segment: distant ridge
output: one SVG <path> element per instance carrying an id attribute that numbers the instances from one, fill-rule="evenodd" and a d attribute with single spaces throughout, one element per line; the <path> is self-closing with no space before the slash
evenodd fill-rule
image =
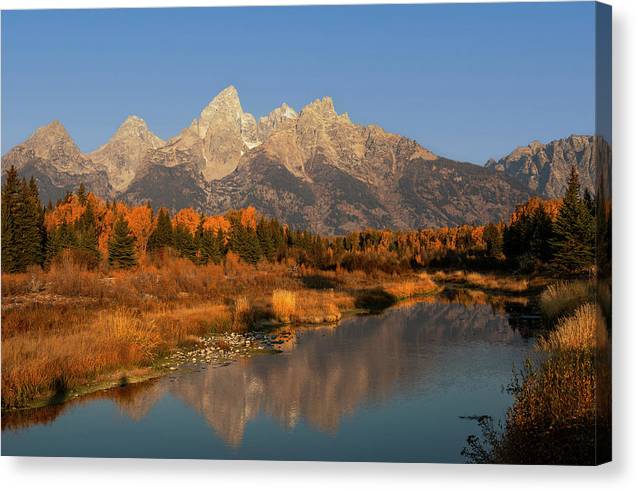
<path id="1" fill-rule="evenodd" d="M 330 97 L 317 98 L 298 111 L 284 103 L 259 119 L 243 110 L 236 88 L 230 85 L 213 98 L 187 128 L 166 141 L 157 137 L 140 117 L 128 116 L 107 143 L 87 155 L 82 153 L 58 120 L 40 128 L 23 143 L 13 148 L 2 157 L 3 170 L 14 164 L 21 175 L 34 175 L 39 184 L 44 202 L 58 199 L 83 182 L 90 190 L 107 199 L 120 199 L 135 203 L 148 201 L 154 207 L 182 208 L 192 207 L 200 211 L 219 213 L 235 208 L 252 205 L 262 212 L 296 226 L 308 227 L 320 233 L 342 233 L 367 227 L 392 229 L 481 223 L 507 218 L 515 205 L 535 194 L 553 197 L 561 194 L 570 165 L 577 165 L 585 186 L 590 186 L 594 179 L 595 162 L 592 136 L 574 136 L 546 144 L 534 142 L 484 166 L 454 161 L 438 156 L 413 140 L 388 132 L 376 125 L 356 125 L 345 112 L 338 114 Z"/>

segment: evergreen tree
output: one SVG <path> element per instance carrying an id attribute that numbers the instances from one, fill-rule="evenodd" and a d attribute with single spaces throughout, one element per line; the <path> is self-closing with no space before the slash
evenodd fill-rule
<path id="1" fill-rule="evenodd" d="M 92 203 L 87 201 L 87 205 L 85 211 L 76 224 L 77 234 L 77 247 L 84 255 L 90 267 L 95 267 L 99 263 L 101 256 L 98 247 L 98 240 L 97 225 Z"/>
<path id="2" fill-rule="evenodd" d="M 26 206 L 27 212 L 27 225 L 26 229 L 27 239 L 27 250 L 25 251 L 28 264 L 35 264 L 42 265 L 44 261 L 45 234 L 44 219 L 44 209 L 40 200 L 38 188 L 34 177 L 31 177 L 27 186 L 25 180 L 23 190 L 27 204 Z"/>
<path id="3" fill-rule="evenodd" d="M 274 261 L 277 250 L 277 248 L 275 243 L 273 223 L 262 217 L 258 222 L 256 231 L 259 242 L 260 249 L 265 259 L 269 261 Z"/>
<path id="4" fill-rule="evenodd" d="M 193 235 L 190 232 L 184 224 L 177 224 L 173 231 L 173 238 L 175 250 L 182 256 L 196 263 L 197 255 L 197 249 Z"/>
<path id="5" fill-rule="evenodd" d="M 223 249 L 223 234 L 220 228 L 216 234 L 211 230 L 205 230 L 202 228 L 199 238 L 198 243 L 200 254 L 200 261 L 204 264 L 211 262 L 215 264 L 219 264 L 222 262 L 224 254 Z"/>
<path id="6" fill-rule="evenodd" d="M 135 250 L 135 238 L 132 234 L 128 224 L 123 216 L 119 216 L 114 224 L 113 235 L 109 241 L 108 259 L 109 263 L 112 267 L 127 269 L 133 267 L 137 264 L 137 260 Z"/>
<path id="7" fill-rule="evenodd" d="M 149 237 L 148 248 L 151 251 L 155 251 L 167 247 L 173 246 L 173 229 L 169 214 L 166 210 L 162 208 L 159 211 L 157 218 L 157 225 Z"/>
<path id="8" fill-rule="evenodd" d="M 20 187 L 20 179 L 14 166 L 11 166 L 7 172 L 4 186 L 2 188 L 2 235 L 1 239 L 2 253 L 2 268 L 3 272 L 17 272 L 22 271 L 27 267 L 23 260 L 21 250 L 23 246 L 20 235 L 23 224 L 22 220 L 23 206 L 21 202 Z"/>
<path id="9" fill-rule="evenodd" d="M 554 250 L 552 265 L 556 270 L 562 273 L 577 273 L 585 270 L 594 264 L 594 227 L 592 215 L 580 195 L 579 177 L 576 168 L 572 166 L 565 196 L 561 205 L 557 219 L 554 225 L 554 237 L 551 243 Z"/>
<path id="10" fill-rule="evenodd" d="M 261 257 L 261 252 L 259 239 L 255 230 L 250 227 L 245 227 L 239 220 L 235 219 L 232 222 L 230 236 L 230 249 L 235 252 L 245 261 L 252 264 L 256 264 Z"/>
<path id="11" fill-rule="evenodd" d="M 550 216 L 544 206 L 540 206 L 532 215 L 532 224 L 528 238 L 528 248 L 531 255 L 544 263 L 550 261 L 552 257 L 552 249 L 551 241 L 553 238 L 553 222 Z"/>
<path id="12" fill-rule="evenodd" d="M 595 217 L 596 213 L 596 203 L 594 198 L 588 188 L 586 188 L 583 195 L 583 200 L 585 205 L 588 209 L 592 216 Z"/>
<path id="13" fill-rule="evenodd" d="M 17 175 L 16 169 L 12 166 L 7 172 L 5 184 L 2 189 L 2 269 L 6 272 L 24 272 L 29 265 L 36 264 L 42 264 L 44 257 L 43 253 L 44 239 L 43 212 L 34 178 L 28 183 Z"/>

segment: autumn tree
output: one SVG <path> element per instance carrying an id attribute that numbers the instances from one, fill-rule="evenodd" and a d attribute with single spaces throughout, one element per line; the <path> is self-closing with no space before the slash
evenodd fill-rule
<path id="1" fill-rule="evenodd" d="M 145 256 L 151 234 L 153 230 L 153 213 L 151 208 L 145 204 L 144 205 L 136 206 L 130 208 L 124 213 L 126 213 L 125 217 L 136 240 L 136 250 L 137 254 L 140 258 Z"/>
<path id="2" fill-rule="evenodd" d="M 127 222 L 121 214 L 114 223 L 113 234 L 109 242 L 108 253 L 108 259 L 109 263 L 112 267 L 125 269 L 133 267 L 137 264 L 137 259 L 135 251 L 135 238 L 132 233 Z"/>

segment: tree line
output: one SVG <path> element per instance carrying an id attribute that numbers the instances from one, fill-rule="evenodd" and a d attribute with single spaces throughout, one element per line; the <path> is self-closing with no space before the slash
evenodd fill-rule
<path id="1" fill-rule="evenodd" d="M 305 230 L 298 230 L 259 214 L 251 207 L 216 216 L 203 215 L 190 208 L 183 209 L 172 215 L 165 208 L 156 212 L 148 205 L 129 206 L 121 202 L 100 200 L 81 185 L 75 193 L 71 193 L 54 205 L 42 206 L 35 180 L 20 178 L 13 167 L 8 170 L 2 190 L 2 268 L 4 272 L 22 272 L 32 265 L 46 267 L 65 250 L 91 269 L 105 263 L 114 268 L 132 268 L 148 256 L 173 253 L 199 264 L 222 263 L 230 251 L 247 263 L 292 261 L 297 264 L 324 270 L 343 268 L 348 270 L 381 271 L 392 273 L 428 267 L 498 268 L 526 271 L 548 269 L 559 274 L 582 273 L 593 266 L 595 255 L 595 202 L 588 190 L 581 192 L 576 168 L 572 168 L 564 198 L 560 200 L 532 199 L 516 208 L 508 223 L 491 223 L 480 226 L 467 225 L 432 229 L 397 231 L 371 229 L 353 232 L 343 236 L 327 237 Z"/>

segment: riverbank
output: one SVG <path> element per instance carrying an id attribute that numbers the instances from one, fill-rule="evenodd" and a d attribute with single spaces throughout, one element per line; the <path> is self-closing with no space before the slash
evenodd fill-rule
<path id="1" fill-rule="evenodd" d="M 528 362 L 514 377 L 507 390 L 514 395 L 514 403 L 507 414 L 502 433 L 497 430 L 493 420 L 486 416 L 477 418 L 483 433 L 481 439 L 475 436 L 470 437 L 464 453 L 470 462 L 479 463 L 575 465 L 593 465 L 609 461 L 611 456 L 611 344 L 604 314 L 605 308 L 603 295 L 600 303 L 593 282 L 580 281 L 558 282 L 547 287 L 540 297 L 539 302 L 548 330 L 537 340 L 536 348 L 541 354 L 541 363 Z"/>
<path id="2" fill-rule="evenodd" d="M 238 262 L 215 265 L 197 266 L 186 260 L 171 257 L 160 268 L 147 264 L 129 272 L 87 271 L 71 261 L 63 261 L 52 266 L 50 270 L 2 276 L 2 409 L 9 410 L 50 404 L 95 391 L 157 377 L 171 368 L 171 357 L 178 353 L 191 353 L 212 338 L 217 349 L 205 352 L 212 362 L 223 346 L 238 336 L 253 336 L 255 331 L 264 332 L 281 325 L 335 323 L 348 314 L 380 311 L 403 299 L 433 294 L 439 289 L 426 273 L 397 275 L 341 271 L 323 272 L 280 264 L 265 264 L 254 267 Z M 269 344 L 252 342 L 249 353 L 271 349 Z"/>

